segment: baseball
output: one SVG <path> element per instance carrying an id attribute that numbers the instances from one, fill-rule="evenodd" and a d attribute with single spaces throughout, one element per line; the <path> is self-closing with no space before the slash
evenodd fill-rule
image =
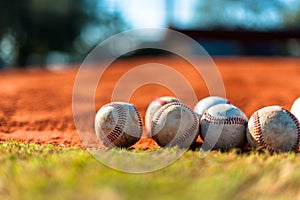
<path id="1" fill-rule="evenodd" d="M 230 104 L 219 104 L 214 106 L 213 106 L 206 110 L 203 115 L 200 121 L 201 130 L 200 133 L 201 139 L 204 141 L 203 148 L 214 149 L 225 151 L 234 148 L 243 148 L 247 142 L 246 135 L 246 127 L 248 119 L 244 113 L 238 108 Z"/>
<path id="2" fill-rule="evenodd" d="M 173 102 L 175 103 L 170 103 L 163 106 L 154 114 L 152 122 L 151 134 L 153 139 L 157 142 L 157 144 L 163 147 L 177 146 L 181 148 L 189 148 L 192 143 L 197 139 L 199 127 L 199 121 L 197 117 L 193 111 L 189 108 L 183 104 L 178 102 Z"/>
<path id="3" fill-rule="evenodd" d="M 142 134 L 142 124 L 140 115 L 136 108 L 132 104 L 120 102 L 112 102 L 100 108 L 97 113 L 95 119 L 95 132 L 98 137 L 102 142 L 104 146 L 109 147 L 129 147 L 136 143 L 140 138 Z"/>
<path id="4" fill-rule="evenodd" d="M 291 108 L 291 113 L 295 115 L 295 118 L 296 116 L 299 121 L 300 119 L 300 97 L 296 99 L 293 104 Z"/>
<path id="5" fill-rule="evenodd" d="M 204 112 L 209 108 L 215 105 L 220 104 L 230 104 L 230 101 L 224 98 L 216 96 L 210 96 L 205 98 L 204 98 L 197 103 L 193 110 L 199 117 L 200 118 L 201 118 Z"/>
<path id="6" fill-rule="evenodd" d="M 180 100 L 174 97 L 168 96 L 164 96 L 162 97 L 158 97 L 153 100 L 149 105 L 146 111 L 145 118 L 145 125 L 146 131 L 149 135 L 151 132 L 151 124 L 153 116 L 157 110 L 161 108 L 163 105 L 174 102 L 180 102 Z"/>
<path id="7" fill-rule="evenodd" d="M 253 114 L 250 118 L 248 123 L 247 132 L 247 136 L 248 142 L 251 147 L 263 147 L 268 149 L 273 152 L 284 152 L 297 149 L 299 140 L 300 132 L 300 127 L 299 122 L 293 114 L 287 110 L 279 106 L 269 106 L 260 109 Z"/>

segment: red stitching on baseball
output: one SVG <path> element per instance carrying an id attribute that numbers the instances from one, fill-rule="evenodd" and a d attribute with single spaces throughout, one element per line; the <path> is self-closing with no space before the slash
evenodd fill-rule
<path id="1" fill-rule="evenodd" d="M 260 145 L 262 145 L 263 141 L 262 140 L 261 128 L 259 115 L 258 112 L 255 112 L 253 115 L 253 122 L 254 136 L 256 140 L 259 144 Z"/>
<path id="2" fill-rule="evenodd" d="M 239 117 L 215 117 L 209 114 L 208 111 L 205 111 L 204 114 L 204 120 L 206 120 L 211 123 L 218 124 L 236 124 L 245 125 L 247 124 L 247 120 L 244 119 Z"/>
<path id="3" fill-rule="evenodd" d="M 265 148 L 266 148 L 272 152 L 276 151 L 275 150 L 275 149 L 271 147 L 266 144 L 263 137 L 262 132 L 261 126 L 260 119 L 258 111 L 257 111 L 253 114 L 252 118 L 253 116 L 253 123 L 254 135 L 255 139 L 258 143 L 261 146 Z"/>
<path id="4" fill-rule="evenodd" d="M 183 134 L 171 141 L 170 146 L 183 143 L 184 142 L 192 136 L 196 137 L 197 133 L 196 135 L 194 135 L 197 130 L 198 130 L 196 126 L 198 121 L 197 117 L 192 110 L 188 107 L 181 103 L 179 104 L 177 104 L 182 106 L 191 112 L 193 116 L 194 120 L 194 122 L 190 128 L 183 133 Z"/>
<path id="5" fill-rule="evenodd" d="M 226 104 L 232 104 L 230 100 L 226 99 Z"/>
<path id="6" fill-rule="evenodd" d="M 285 111 L 286 111 L 291 118 L 294 122 L 296 126 L 297 131 L 297 135 L 298 135 L 296 143 L 293 147 L 293 149 L 297 151 L 298 150 L 298 146 L 300 137 L 300 125 L 299 121 L 291 112 L 284 108 L 281 108 Z"/>
<path id="7" fill-rule="evenodd" d="M 118 114 L 118 119 L 116 125 L 112 131 L 106 135 L 106 136 L 103 141 L 103 144 L 106 146 L 110 146 L 110 144 L 114 142 L 122 135 L 124 128 L 124 127 L 126 123 L 126 114 L 123 109 L 123 107 L 115 103 L 112 103 L 107 105 L 107 106 L 111 106 L 115 108 L 116 108 L 117 116 Z"/>
<path id="8" fill-rule="evenodd" d="M 194 134 L 195 130 L 197 131 L 197 126 L 196 128 L 197 122 L 197 117 L 191 109 L 183 104 L 179 102 L 172 102 L 174 103 L 169 103 L 164 106 L 164 109 L 160 109 L 158 112 L 155 116 L 156 116 L 153 121 L 153 123 L 151 129 L 151 135 L 153 136 L 154 132 L 155 134 L 155 129 L 157 126 L 158 121 L 164 111 L 171 106 L 175 105 L 176 106 L 181 106 L 187 109 L 192 113 L 194 118 L 194 122 L 192 126 L 181 135 L 176 138 L 169 143 L 168 146 L 177 145 L 175 144 L 180 144 L 180 143 L 185 141 Z M 196 135 L 195 136 L 196 138 Z"/>
<path id="9" fill-rule="evenodd" d="M 134 109 L 136 113 L 138 118 L 138 122 L 140 127 L 140 135 L 141 135 L 143 130 L 142 127 L 143 127 L 142 120 L 140 114 L 136 108 L 136 107 L 133 106 L 133 110 Z"/>
<path id="10" fill-rule="evenodd" d="M 160 98 L 156 99 L 156 101 L 162 106 L 166 104 L 168 102 L 164 100 L 163 100 Z"/>
<path id="11" fill-rule="evenodd" d="M 157 112 L 153 117 L 155 116 L 154 120 L 153 118 L 153 123 L 151 125 L 151 136 L 154 136 L 155 131 L 155 127 L 157 127 L 157 125 L 158 121 L 162 114 L 164 110 L 163 109 L 159 109 Z M 171 104 L 166 104 L 166 108 L 168 108 L 170 105 Z"/>
<path id="12" fill-rule="evenodd" d="M 159 109 L 156 114 L 152 117 L 156 116 L 155 117 L 153 120 L 153 122 L 151 126 L 151 136 L 153 136 L 153 135 L 155 131 L 154 131 L 157 126 L 158 121 L 164 111 L 169 107 L 173 105 L 183 105 L 182 103 L 178 102 L 172 102 L 174 103 L 169 103 L 165 105 L 164 104 L 165 109 Z"/>

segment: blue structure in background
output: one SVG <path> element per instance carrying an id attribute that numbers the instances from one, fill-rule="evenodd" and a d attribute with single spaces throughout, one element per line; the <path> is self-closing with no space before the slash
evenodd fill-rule
<path id="1" fill-rule="evenodd" d="M 200 1 L 194 0 L 155 0 L 146 2 L 138 0 L 129 0 L 125 2 L 118 0 L 107 0 L 106 3 L 111 12 L 119 12 L 122 17 L 128 23 L 130 28 L 143 28 L 147 27 L 164 28 L 170 27 L 196 39 L 211 55 L 287 55 L 300 56 L 300 23 L 300 0 L 279 0 L 269 1 L 251 0 L 239 1 L 229 0 L 225 1 L 221 0 Z M 152 39 L 157 41 L 157 38 Z"/>
<path id="2" fill-rule="evenodd" d="M 143 0 L 80 0 L 76 1 L 68 0 L 61 1 L 57 0 L 24 1 L 12 0 L 10 1 L 1 1 L 0 6 L 0 66 L 15 66 L 64 64 L 80 62 L 90 50 L 98 44 L 114 34 L 124 31 L 137 28 L 171 28 L 194 38 L 212 55 L 267 55 L 300 56 L 300 0 L 274 0 L 270 1 L 254 0 L 245 0 L 241 1 L 233 0 L 153 0 L 149 1 Z M 134 36 L 140 39 L 141 43 L 156 42 L 163 40 L 165 36 L 144 34 Z M 165 53 L 148 49 L 137 52 L 132 55 L 160 55 Z"/>

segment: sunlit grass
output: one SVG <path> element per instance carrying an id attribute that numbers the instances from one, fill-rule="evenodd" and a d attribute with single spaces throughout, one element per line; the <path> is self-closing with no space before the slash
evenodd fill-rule
<path id="1" fill-rule="evenodd" d="M 116 171 L 105 166 L 92 157 L 86 150 L 66 147 L 62 148 L 50 145 L 42 145 L 9 141 L 0 143 L 0 199 L 159 199 L 252 199 L 256 198 L 267 199 L 293 199 L 300 196 L 300 156 L 295 153 L 287 153 L 270 155 L 266 153 L 261 154 L 254 152 L 240 154 L 234 151 L 225 153 L 211 152 L 206 158 L 200 159 L 198 151 L 187 151 L 181 158 L 171 165 L 155 172 L 140 174 L 132 174 Z M 123 150 L 113 150 L 117 154 Z"/>

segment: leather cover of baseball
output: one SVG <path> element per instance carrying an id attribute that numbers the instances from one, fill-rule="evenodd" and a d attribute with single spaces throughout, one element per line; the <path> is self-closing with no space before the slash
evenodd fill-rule
<path id="1" fill-rule="evenodd" d="M 151 132 L 151 127 L 152 119 L 156 111 L 157 111 L 163 106 L 169 103 L 176 102 L 180 102 L 180 100 L 174 97 L 168 96 L 164 96 L 162 97 L 158 97 L 153 100 L 149 105 L 146 111 L 145 116 L 145 127 L 146 131 L 150 136 Z"/>
<path id="2" fill-rule="evenodd" d="M 100 108 L 96 115 L 95 120 L 95 128 L 96 134 L 106 147 L 129 147 L 136 143 L 141 137 L 142 133 L 142 123 L 140 115 L 136 108 L 131 104 L 123 102 L 113 102 L 108 104 L 107 104 Z"/>
<path id="3" fill-rule="evenodd" d="M 204 144 L 209 146 L 203 146 L 204 149 L 208 148 L 213 149 L 219 150 L 226 151 L 232 148 L 243 148 L 247 142 L 246 137 L 246 127 L 248 119 L 244 113 L 240 109 L 235 106 L 231 104 L 219 104 L 214 106 L 213 106 L 206 110 L 202 117 L 200 122 L 201 128 L 200 134 L 201 138 L 204 142 Z"/>
<path id="4" fill-rule="evenodd" d="M 300 97 L 298 97 L 294 102 L 291 108 L 291 113 L 295 115 L 295 116 L 300 122 Z"/>
<path id="5" fill-rule="evenodd" d="M 170 103 L 163 106 L 154 114 L 152 122 L 152 130 L 151 134 L 153 139 L 157 142 L 157 144 L 163 147 L 177 146 L 181 148 L 189 148 L 192 143 L 197 139 L 199 127 L 199 121 L 195 113 L 188 107 L 181 103 L 176 102 L 174 103 Z"/>
<path id="6" fill-rule="evenodd" d="M 193 109 L 193 110 L 197 115 L 198 113 L 199 118 L 201 119 L 202 116 L 206 110 L 215 105 L 220 104 L 230 104 L 230 102 L 229 100 L 222 97 L 216 96 L 210 96 L 205 98 L 204 98 L 199 101 L 195 106 Z"/>
<path id="7" fill-rule="evenodd" d="M 293 114 L 287 110 L 279 106 L 269 106 L 260 109 L 255 112 L 250 118 L 248 123 L 247 132 L 247 136 L 248 142 L 251 147 L 263 147 L 268 149 L 273 152 L 284 152 L 294 150 L 296 150 L 298 147 L 300 133 L 300 129 L 299 122 Z"/>

